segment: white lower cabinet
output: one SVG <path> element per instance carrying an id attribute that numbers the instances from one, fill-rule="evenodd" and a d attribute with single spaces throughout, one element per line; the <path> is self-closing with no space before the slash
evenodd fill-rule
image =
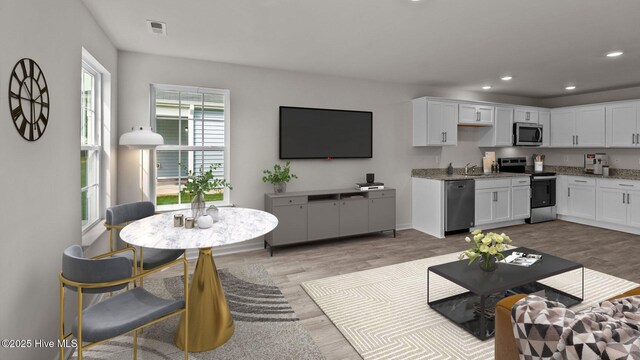
<path id="1" fill-rule="evenodd" d="M 600 179 L 598 189 L 598 203 L 597 220 L 608 223 L 636 227 L 640 227 L 640 182 L 635 181 L 608 179 Z"/>
<path id="2" fill-rule="evenodd" d="M 530 217 L 530 186 L 517 186 L 511 188 L 512 210 L 512 219 L 526 219 Z"/>
<path id="3" fill-rule="evenodd" d="M 511 179 L 505 179 L 481 180 L 476 180 L 475 203 L 475 225 L 476 227 L 488 224 L 513 220 L 512 205 L 513 207 Z M 524 206 L 528 208 L 529 204 L 528 191 L 527 192 L 526 205 L 519 203 L 522 199 L 521 192 L 516 191 L 519 195 L 518 204 L 516 205 L 521 213 L 525 211 L 520 208 Z"/>
<path id="4" fill-rule="evenodd" d="M 569 193 L 567 207 L 567 215 L 573 216 L 585 219 L 595 219 L 596 215 L 596 191 L 595 186 L 589 187 L 590 186 L 575 185 L 569 184 L 568 189 Z"/>

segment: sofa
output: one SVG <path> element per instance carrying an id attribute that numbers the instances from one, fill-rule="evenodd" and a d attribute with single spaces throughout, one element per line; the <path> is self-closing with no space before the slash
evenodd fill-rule
<path id="1" fill-rule="evenodd" d="M 520 294 L 507 297 L 501 300 L 496 304 L 495 321 L 495 360 L 519 360 L 519 354 L 513 332 L 511 315 L 514 304 L 528 295 L 526 294 Z M 640 287 L 639 287 L 613 297 L 609 300 L 632 296 L 640 296 Z"/>

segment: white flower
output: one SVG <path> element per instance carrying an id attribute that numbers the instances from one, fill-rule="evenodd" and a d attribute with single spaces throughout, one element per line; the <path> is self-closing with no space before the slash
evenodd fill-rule
<path id="1" fill-rule="evenodd" d="M 490 255 L 496 255 L 497 253 L 496 247 L 495 246 L 491 246 L 488 251 Z"/>
<path id="2" fill-rule="evenodd" d="M 478 241 L 484 238 L 484 235 L 482 234 L 477 234 L 474 236 L 474 240 L 477 241 Z"/>
<path id="3" fill-rule="evenodd" d="M 468 243 L 472 242 L 470 241 L 472 240 L 468 237 L 465 237 L 465 241 Z"/>
<path id="4" fill-rule="evenodd" d="M 482 243 L 486 245 L 487 245 L 491 244 L 492 240 L 492 239 L 488 237 L 485 237 L 482 239 Z"/>
<path id="5" fill-rule="evenodd" d="M 475 230 L 471 233 L 474 235 L 476 235 L 481 234 L 481 230 Z"/>
<path id="6" fill-rule="evenodd" d="M 480 252 L 485 253 L 489 252 L 489 247 L 486 245 L 484 244 L 480 246 L 479 249 Z"/>

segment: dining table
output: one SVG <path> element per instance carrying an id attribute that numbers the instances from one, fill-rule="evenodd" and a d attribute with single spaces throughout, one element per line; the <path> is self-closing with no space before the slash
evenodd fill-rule
<path id="1" fill-rule="evenodd" d="M 210 228 L 174 226 L 174 214 L 192 215 L 190 210 L 180 210 L 158 214 L 132 222 L 122 229 L 120 235 L 121 239 L 131 245 L 149 248 L 164 249 L 199 249 L 199 255 L 190 285 L 188 297 L 188 329 L 183 314 L 176 335 L 175 342 L 177 347 L 184 349 L 184 332 L 187 331 L 188 349 L 193 352 L 201 352 L 214 349 L 226 343 L 234 333 L 234 322 L 217 271 L 213 256 L 213 248 L 245 241 L 259 237 L 273 230 L 278 224 L 277 217 L 264 211 L 237 207 L 220 207 L 216 219 Z"/>

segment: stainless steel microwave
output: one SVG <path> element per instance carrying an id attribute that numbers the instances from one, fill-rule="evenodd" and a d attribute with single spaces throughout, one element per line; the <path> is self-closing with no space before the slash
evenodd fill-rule
<path id="1" fill-rule="evenodd" d="M 524 123 L 520 123 L 518 122 L 513 124 L 513 145 L 518 146 L 538 146 L 542 145 L 543 139 L 543 126 L 540 124 Z"/>

